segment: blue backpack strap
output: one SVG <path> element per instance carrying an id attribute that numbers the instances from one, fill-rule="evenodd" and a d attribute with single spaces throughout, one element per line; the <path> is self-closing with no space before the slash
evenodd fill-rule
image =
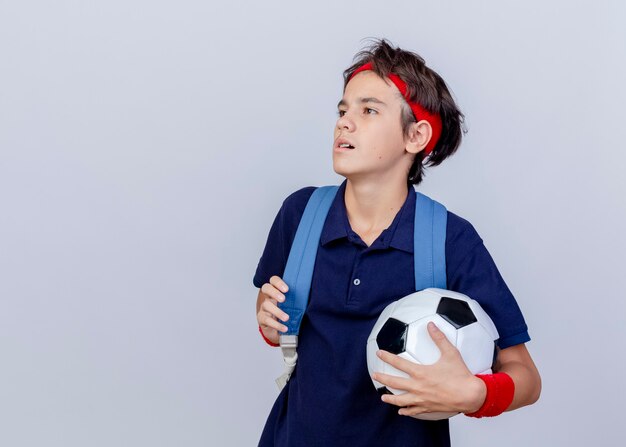
<path id="1" fill-rule="evenodd" d="M 285 301 L 277 305 L 291 317 L 285 324 L 289 330 L 280 336 L 280 344 L 286 367 L 285 372 L 275 381 L 281 391 L 289 380 L 296 366 L 299 328 L 308 303 L 314 266 L 322 230 L 329 210 L 339 186 L 324 186 L 316 189 L 310 198 L 298 226 L 283 275 L 283 280 L 289 285 L 289 290 L 285 295 Z M 416 291 L 429 287 L 446 288 L 445 245 L 447 218 L 447 211 L 443 205 L 416 191 L 416 205 L 414 229 L 414 250 Z"/>
<path id="2" fill-rule="evenodd" d="M 447 223 L 447 209 L 441 204 L 416 190 L 416 205 L 414 227 L 414 258 L 416 291 L 431 287 L 447 289 L 445 253 L 445 246 Z"/>
<path id="3" fill-rule="evenodd" d="M 299 223 L 282 278 L 289 287 L 288 291 L 285 296 L 285 301 L 277 305 L 289 315 L 289 320 L 284 323 L 289 330 L 282 335 L 298 335 L 300 326 L 308 301 L 316 256 L 323 227 L 329 210 L 339 186 L 324 186 L 316 189 L 311 196 Z"/>

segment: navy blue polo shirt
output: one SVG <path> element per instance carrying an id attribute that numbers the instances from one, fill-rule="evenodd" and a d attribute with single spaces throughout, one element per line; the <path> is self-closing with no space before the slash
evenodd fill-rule
<path id="1" fill-rule="evenodd" d="M 397 414 L 397 407 L 382 402 L 368 374 L 366 359 L 366 340 L 379 315 L 388 304 L 414 292 L 413 224 L 415 211 L 415 190 L 409 186 L 406 200 L 389 227 L 368 247 L 350 227 L 344 200 L 346 181 L 343 181 L 331 206 L 322 232 L 313 275 L 309 303 L 300 327 L 297 365 L 289 381 L 279 394 L 268 417 L 259 445 L 282 447 L 340 446 L 348 443 L 353 447 L 380 446 L 450 446 L 448 420 L 424 421 Z M 463 293 L 478 301 L 494 322 L 500 335 L 498 344 L 502 349 L 531 340 L 522 313 L 477 232 L 468 221 L 447 211 L 446 251 L 447 289 Z M 273 223 L 253 280 L 254 285 L 259 288 L 274 275 L 282 277 L 296 230 L 308 200 L 316 187 L 306 187 L 295 192 L 285 199 Z"/>

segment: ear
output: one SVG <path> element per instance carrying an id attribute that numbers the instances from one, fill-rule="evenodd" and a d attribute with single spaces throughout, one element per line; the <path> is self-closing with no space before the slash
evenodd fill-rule
<path id="1" fill-rule="evenodd" d="M 425 148 L 432 136 L 432 128 L 429 122 L 425 120 L 423 120 L 411 124 L 408 136 L 405 141 L 405 147 L 406 151 L 413 154 L 417 154 Z"/>

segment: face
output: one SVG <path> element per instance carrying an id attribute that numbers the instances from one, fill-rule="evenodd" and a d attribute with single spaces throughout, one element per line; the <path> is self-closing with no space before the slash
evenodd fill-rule
<path id="1" fill-rule="evenodd" d="M 400 93 L 390 80 L 386 82 L 372 71 L 363 71 L 352 78 L 347 85 L 342 99 L 338 105 L 338 119 L 334 130 L 333 165 L 335 172 L 349 179 L 383 178 L 388 179 L 397 177 L 405 179 L 415 155 L 407 152 L 401 124 L 402 98 Z M 348 143 L 352 148 L 341 147 L 342 143 Z"/>

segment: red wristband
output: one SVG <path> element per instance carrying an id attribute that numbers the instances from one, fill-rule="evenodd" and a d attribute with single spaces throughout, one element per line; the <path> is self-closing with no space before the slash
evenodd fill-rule
<path id="1" fill-rule="evenodd" d="M 496 373 L 495 374 L 475 375 L 479 378 L 486 384 L 487 392 L 485 400 L 480 409 L 473 413 L 465 413 L 466 416 L 479 418 L 487 416 L 490 417 L 499 415 L 507 409 L 513 400 L 515 387 L 513 380 L 507 373 Z"/>
<path id="2" fill-rule="evenodd" d="M 259 331 L 261 334 L 266 343 L 273 347 L 277 347 L 281 345 L 279 344 L 274 343 L 266 337 L 262 331 L 261 327 L 259 325 Z"/>

